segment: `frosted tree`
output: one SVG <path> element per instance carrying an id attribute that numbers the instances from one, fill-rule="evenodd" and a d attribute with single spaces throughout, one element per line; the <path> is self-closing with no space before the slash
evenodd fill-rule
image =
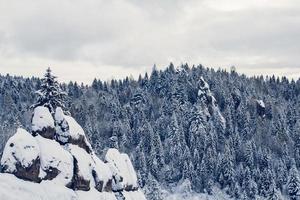
<path id="1" fill-rule="evenodd" d="M 294 133 L 295 131 L 294 135 L 295 139 L 294 148 L 295 160 L 297 167 L 300 167 L 300 120 L 296 120 L 298 121 L 295 124 Z"/>
<path id="2" fill-rule="evenodd" d="M 293 165 L 291 169 L 290 168 L 290 172 L 287 186 L 288 193 L 291 199 L 292 200 L 296 200 L 296 196 L 298 193 L 300 189 L 300 180 L 299 176 L 298 171 L 295 165 Z"/>
<path id="3" fill-rule="evenodd" d="M 248 141 L 245 146 L 244 154 L 245 160 L 245 162 L 250 169 L 251 170 L 253 169 L 254 163 L 254 151 L 255 153 L 252 143 L 252 141 Z"/>
<path id="4" fill-rule="evenodd" d="M 234 184 L 234 176 L 235 172 L 233 166 L 234 168 L 233 161 L 233 157 L 231 152 L 230 151 L 229 145 L 226 142 L 225 146 L 225 150 L 224 154 L 222 154 L 221 166 L 220 173 L 220 177 L 222 177 L 221 181 L 220 179 L 221 187 L 223 188 L 227 186 L 231 187 L 231 184 Z"/>
<path id="5" fill-rule="evenodd" d="M 276 189 L 275 182 L 273 182 L 272 185 L 271 189 L 272 188 L 268 197 L 268 200 L 280 200 L 283 198 L 280 196 L 280 192 Z"/>
<path id="6" fill-rule="evenodd" d="M 156 177 L 153 177 L 149 172 L 148 176 L 148 180 L 147 187 L 145 189 L 145 193 L 149 199 L 154 200 L 163 200 L 163 195 L 160 188 L 159 184 L 155 178 Z"/>
<path id="7" fill-rule="evenodd" d="M 274 177 L 273 173 L 271 169 L 266 169 L 262 171 L 260 183 L 260 194 L 265 197 L 268 197 L 270 193 L 271 193 L 274 188 L 274 184 L 273 186 L 274 181 Z"/>
<path id="8" fill-rule="evenodd" d="M 37 102 L 30 107 L 34 108 L 38 106 L 43 106 L 47 107 L 50 111 L 52 113 L 54 113 L 56 108 L 59 107 L 65 109 L 65 104 L 64 100 L 65 100 L 67 94 L 63 91 L 62 90 L 59 84 L 56 80 L 57 76 L 52 75 L 52 72 L 50 68 L 48 68 L 45 74 L 40 87 L 42 88 L 35 92 L 38 96 Z"/>
<path id="9" fill-rule="evenodd" d="M 252 179 L 249 167 L 247 166 L 246 168 L 244 177 L 242 187 L 243 189 L 246 193 L 248 197 L 248 199 L 255 199 L 257 192 L 257 186 L 256 182 Z"/>
<path id="10" fill-rule="evenodd" d="M 288 173 L 286 167 L 286 166 L 282 160 L 280 159 L 277 163 L 275 170 L 276 168 L 276 185 L 279 190 L 280 188 L 280 191 L 283 191 L 283 186 L 286 184 L 287 180 Z"/>
<path id="11" fill-rule="evenodd" d="M 150 136 L 150 156 L 149 154 L 150 163 L 149 163 L 152 174 L 160 180 L 163 177 L 161 176 L 162 174 L 163 176 L 161 168 L 162 169 L 164 165 L 163 150 L 162 144 L 158 133 L 153 131 L 151 127 Z"/>
<path id="12" fill-rule="evenodd" d="M 136 168 L 138 169 L 139 175 L 139 185 L 142 187 L 144 187 L 147 179 L 148 172 L 146 160 L 143 150 L 140 145 L 137 148 L 137 153 L 135 161 L 136 163 Z"/>

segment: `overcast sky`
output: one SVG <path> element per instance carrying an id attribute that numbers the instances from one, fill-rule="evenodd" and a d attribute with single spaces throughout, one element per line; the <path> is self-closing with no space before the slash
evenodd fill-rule
<path id="1" fill-rule="evenodd" d="M 187 62 L 191 65 L 200 63 L 207 67 L 226 68 L 235 65 L 238 71 L 249 75 L 258 74 L 270 74 L 283 75 L 295 78 L 300 78 L 300 0 L 147 0 L 0 0 L 0 74 L 7 73 L 28 76 L 42 76 L 47 67 L 51 66 L 56 75 L 63 81 L 73 80 L 88 83 L 95 77 L 105 80 L 124 77 L 131 74 L 135 76 L 146 71 L 150 71 L 154 63 L 162 69 L 172 62 L 176 65 Z"/>

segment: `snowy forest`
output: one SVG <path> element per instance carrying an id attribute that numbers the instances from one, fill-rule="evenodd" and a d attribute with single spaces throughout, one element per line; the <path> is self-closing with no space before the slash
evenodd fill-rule
<path id="1" fill-rule="evenodd" d="M 67 109 L 84 129 L 91 144 L 99 157 L 103 156 L 107 148 L 112 147 L 128 154 L 132 161 L 137 172 L 140 186 L 145 192 L 149 200 L 163 200 L 163 191 L 171 191 L 179 185 L 183 185 L 186 192 L 213 194 L 215 188 L 219 188 L 233 199 L 244 199 L 248 200 L 260 198 L 273 200 L 287 198 L 296 200 L 300 194 L 300 180 L 298 171 L 300 163 L 300 79 L 292 80 L 285 77 L 264 76 L 250 77 L 238 74 L 233 68 L 230 72 L 221 69 L 217 70 L 206 68 L 202 65 L 192 66 L 186 64 L 176 67 L 172 63 L 164 70 L 159 70 L 154 66 L 151 73 L 140 75 L 137 80 L 127 77 L 122 80 L 103 81 L 96 78 L 89 86 L 77 82 L 61 83 L 61 88 L 66 94 L 65 104 Z M 32 112 L 31 106 L 36 102 L 36 92 L 41 86 L 43 81 L 39 78 L 26 78 L 7 75 L 0 77 L 0 153 L 9 138 L 20 126 L 30 130 L 30 123 Z"/>

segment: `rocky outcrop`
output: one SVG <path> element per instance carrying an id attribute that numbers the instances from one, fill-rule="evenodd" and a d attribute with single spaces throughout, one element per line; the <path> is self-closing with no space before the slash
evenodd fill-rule
<path id="1" fill-rule="evenodd" d="M 263 116 L 265 115 L 266 111 L 266 109 L 264 101 L 260 100 L 256 100 L 256 107 L 258 115 Z"/>
<path id="2" fill-rule="evenodd" d="M 125 154 L 120 153 L 117 149 L 108 149 L 105 159 L 105 163 L 97 157 L 88 141 L 82 128 L 71 116 L 64 115 L 62 109 L 57 108 L 53 117 L 47 108 L 43 107 L 37 107 L 32 118 L 32 134 L 23 129 L 18 129 L 17 133 L 9 139 L 5 147 L 1 161 L 2 172 L 13 174 L 17 177 L 24 180 L 39 183 L 46 181 L 69 188 L 75 191 L 85 191 L 96 190 L 101 193 L 114 193 L 117 199 L 121 197 L 126 200 L 129 192 L 139 193 L 139 200 L 141 195 L 145 199 L 142 193 L 138 190 L 137 177 L 129 157 Z M 129 199 L 136 200 L 131 197 Z"/>

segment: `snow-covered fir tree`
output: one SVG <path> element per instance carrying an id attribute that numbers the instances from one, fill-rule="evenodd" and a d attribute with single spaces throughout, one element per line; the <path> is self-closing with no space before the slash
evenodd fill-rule
<path id="1" fill-rule="evenodd" d="M 56 108 L 60 107 L 64 109 L 66 108 L 64 100 L 65 100 L 67 93 L 62 90 L 59 84 L 56 79 L 57 77 L 53 75 L 51 70 L 50 67 L 46 70 L 46 72 L 43 79 L 41 79 L 41 83 L 40 88 L 36 93 L 38 95 L 37 102 L 31 106 L 34 108 L 38 106 L 43 106 L 47 107 L 50 111 L 52 113 L 54 113 Z"/>
<path id="2" fill-rule="evenodd" d="M 299 173 L 294 163 L 291 169 L 290 169 L 288 182 L 287 185 L 287 190 L 289 195 L 291 199 L 292 200 L 296 200 L 299 195 L 300 189 L 300 182 Z"/>

